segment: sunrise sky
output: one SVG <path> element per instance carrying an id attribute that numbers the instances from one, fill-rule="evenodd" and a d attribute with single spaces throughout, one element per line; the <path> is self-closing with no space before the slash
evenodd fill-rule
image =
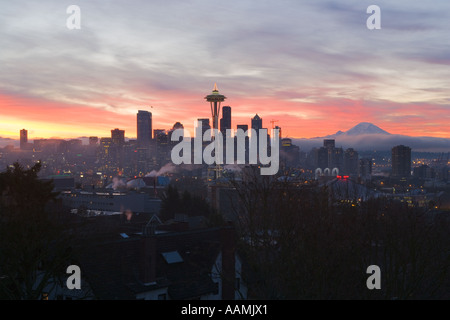
<path id="1" fill-rule="evenodd" d="M 271 127 L 270 120 L 277 120 L 285 135 L 297 138 L 322 136 L 349 129 L 360 122 L 371 122 L 391 133 L 415 136 L 450 137 L 450 0 L 421 1 L 399 0 L 394 1 L 352 0 L 339 1 L 273 0 L 261 1 L 239 0 L 221 1 L 193 0 L 133 0 L 129 1 L 69 0 L 14 1 L 2 2 L 0 13 L 0 137 L 18 139 L 20 128 L 29 129 L 29 138 L 109 136 L 111 128 L 125 129 L 127 138 L 136 137 L 136 114 L 139 109 L 153 112 L 153 128 L 169 129 L 178 120 L 191 130 L 195 118 L 211 117 L 209 106 L 203 99 L 217 82 L 221 94 L 228 96 L 225 105 L 232 106 L 233 128 L 238 124 L 250 124 L 250 118 L 257 113 L 261 116 L 265 127 Z M 81 30 L 70 30 L 66 27 L 67 7 L 73 3 L 81 7 Z M 381 9 L 381 30 L 367 30 L 367 6 L 377 4 Z"/>

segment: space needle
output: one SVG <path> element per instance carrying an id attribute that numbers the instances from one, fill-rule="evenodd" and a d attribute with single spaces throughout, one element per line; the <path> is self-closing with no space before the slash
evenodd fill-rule
<path id="1" fill-rule="evenodd" d="M 221 104 L 226 98 L 224 95 L 220 94 L 216 83 L 215 82 L 213 90 L 211 94 L 205 97 L 206 101 L 210 103 L 212 117 L 213 125 L 213 129 L 219 130 L 219 116 L 220 112 Z M 216 165 L 208 167 L 208 181 L 212 182 L 221 176 L 221 171 L 222 169 L 219 163 L 218 152 L 216 152 Z M 212 130 L 212 135 L 215 140 L 215 135 L 214 130 Z M 212 179 L 210 178 L 211 174 L 214 175 Z"/>
<path id="2" fill-rule="evenodd" d="M 215 129 L 219 130 L 219 125 L 218 127 L 219 120 L 219 116 L 220 112 L 221 104 L 226 98 L 224 95 L 220 94 L 216 83 L 215 82 L 214 87 L 214 88 L 211 94 L 206 96 L 205 99 L 209 102 L 210 102 L 211 111 L 213 123 L 213 129 Z"/>

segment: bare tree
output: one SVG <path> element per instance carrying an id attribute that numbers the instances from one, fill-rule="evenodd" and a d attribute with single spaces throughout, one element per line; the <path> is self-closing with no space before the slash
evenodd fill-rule
<path id="1" fill-rule="evenodd" d="M 250 294 L 253 298 L 270 299 L 388 299 L 440 298 L 448 281 L 450 243 L 448 239 L 449 225 L 447 219 L 433 219 L 420 208 L 416 208 L 382 198 L 378 199 L 364 196 L 360 201 L 355 195 L 359 187 L 352 185 L 348 199 L 336 195 L 330 187 L 321 186 L 311 181 L 293 180 L 286 177 L 260 176 L 256 170 L 249 169 L 241 180 L 232 180 L 231 184 L 238 196 L 233 207 L 240 239 L 240 249 L 247 264 Z M 380 266 L 382 271 L 382 290 L 368 290 L 366 268 L 374 264 Z"/>

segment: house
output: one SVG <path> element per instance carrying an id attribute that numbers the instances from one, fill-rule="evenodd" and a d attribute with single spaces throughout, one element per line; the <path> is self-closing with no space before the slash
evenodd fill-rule
<path id="1" fill-rule="evenodd" d="M 220 227 L 181 231 L 158 231 L 153 227 L 142 232 L 130 233 L 117 233 L 91 243 L 84 251 L 80 259 L 83 281 L 87 281 L 96 299 L 141 300 L 184 300 L 188 299 L 213 300 L 247 299 L 247 289 L 242 277 L 242 262 L 236 252 L 234 227 L 230 226 Z"/>

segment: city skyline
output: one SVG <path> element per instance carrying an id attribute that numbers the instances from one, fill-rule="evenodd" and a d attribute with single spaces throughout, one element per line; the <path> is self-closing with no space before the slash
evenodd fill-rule
<path id="1" fill-rule="evenodd" d="M 130 5 L 115 0 L 106 8 L 96 1 L 78 1 L 81 11 L 81 30 L 66 29 L 66 6 L 55 1 L 44 1 L 34 4 L 19 1 L 5 5 L 0 15 L 0 60 L 0 137 L 18 140 L 20 129 L 27 128 L 29 138 L 76 138 L 84 136 L 107 136 L 112 128 L 124 129 L 128 138 L 136 138 L 135 116 L 138 109 L 152 112 L 154 129 L 169 129 L 178 120 L 190 131 L 196 118 L 210 118 L 210 110 L 203 98 L 216 82 L 233 110 L 233 129 L 238 124 L 250 124 L 250 119 L 257 113 L 264 118 L 264 127 L 271 128 L 270 121 L 278 120 L 284 135 L 294 138 L 320 137 L 353 127 L 360 122 L 371 122 L 394 134 L 448 138 L 450 121 L 448 78 L 450 74 L 448 34 L 450 4 L 444 1 L 435 1 L 432 6 L 420 3 L 378 1 L 382 14 L 382 30 L 367 30 L 366 25 L 368 1 L 298 3 L 287 1 L 285 5 L 275 2 L 266 2 L 257 6 L 247 1 L 215 5 L 214 10 L 220 13 L 212 18 L 207 14 L 211 9 L 207 1 L 195 1 L 189 5 L 178 1 L 169 4 L 135 1 Z"/>
<path id="2" fill-rule="evenodd" d="M 19 0 L 3 1 L 0 12 L 0 300 L 117 300 L 164 301 L 164 316 L 262 316 L 281 317 L 286 311 L 271 301 L 334 300 L 450 300 L 450 1 L 326 0 L 236 0 L 217 2 L 202 0 L 108 0 Z"/>
<path id="3" fill-rule="evenodd" d="M 370 123 L 364 122 L 360 123 L 348 130 L 344 131 L 340 130 L 335 133 L 320 137 L 315 137 L 307 139 L 298 139 L 283 135 L 282 127 L 275 125 L 275 121 L 267 121 L 271 124 L 258 124 L 257 127 L 266 128 L 270 131 L 272 127 L 280 129 L 280 138 L 287 138 L 297 144 L 304 150 L 310 150 L 321 146 L 323 139 L 334 139 L 341 147 L 350 148 L 356 148 L 360 150 L 370 150 L 387 151 L 395 145 L 402 144 L 407 144 L 412 145 L 415 151 L 422 152 L 436 152 L 434 153 L 448 152 L 450 144 L 450 139 L 427 137 L 415 137 L 391 134 Z M 111 129 L 104 135 L 96 136 L 82 136 L 65 138 L 57 137 L 53 137 L 47 138 L 28 136 L 28 130 L 24 128 L 20 130 L 17 139 L 5 139 L 0 137 L 0 149 L 4 147 L 11 147 L 22 148 L 29 141 L 40 141 L 47 140 L 55 141 L 59 140 L 72 141 L 78 140 L 85 145 L 91 145 L 94 139 L 99 143 L 99 139 L 111 139 L 114 131 L 120 130 L 123 134 L 123 141 L 134 141 L 141 145 L 137 136 L 128 135 L 126 131 L 119 128 Z M 257 122 L 262 122 L 262 118 L 257 114 L 249 119 L 252 125 L 235 123 L 230 129 L 234 130 L 241 129 L 245 132 Z M 156 140 L 156 135 L 162 132 L 166 134 L 181 126 L 187 130 L 183 124 L 178 121 L 168 128 L 156 128 L 151 132 L 155 135 L 151 140 Z M 201 121 L 203 124 L 203 134 L 207 128 L 211 129 L 210 122 L 211 118 L 199 118 L 195 121 Z M 139 110 L 137 117 L 139 120 L 139 115 L 144 111 Z M 195 137 L 195 132 L 190 132 L 191 136 Z M 26 133 L 22 143 L 22 133 Z"/>

